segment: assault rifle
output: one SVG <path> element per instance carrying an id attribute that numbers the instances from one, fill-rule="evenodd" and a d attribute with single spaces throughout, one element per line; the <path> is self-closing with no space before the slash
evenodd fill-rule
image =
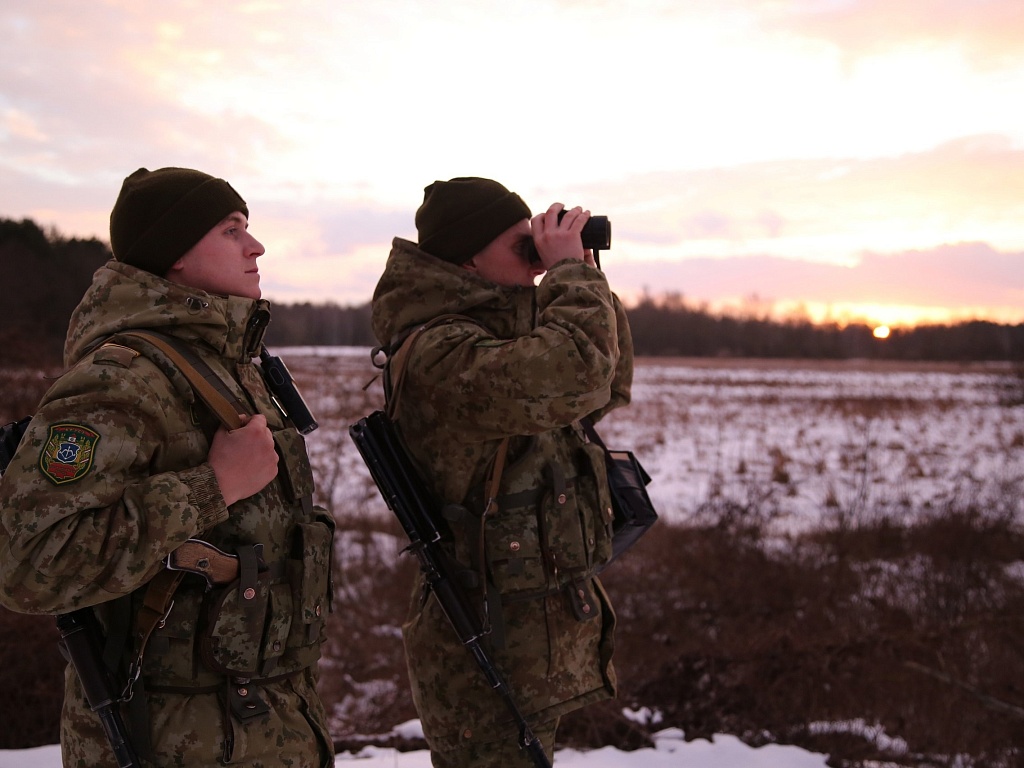
<path id="1" fill-rule="evenodd" d="M 482 644 L 481 639 L 485 633 L 479 615 L 461 590 L 440 545 L 443 535 L 435 521 L 440 519 L 440 505 L 426 486 L 412 460 L 408 455 L 391 420 L 382 411 L 376 411 L 350 427 L 349 432 L 384 500 L 401 524 L 410 542 L 407 549 L 416 555 L 425 578 L 461 642 L 473 656 L 491 686 L 503 699 L 519 728 L 519 743 L 538 768 L 552 768 L 540 741 L 516 704 L 509 687 Z"/>
<path id="2" fill-rule="evenodd" d="M 99 632 L 92 609 L 84 608 L 55 616 L 60 635 L 60 646 L 78 674 L 89 706 L 99 717 L 109 741 L 119 768 L 141 768 L 142 764 L 133 749 L 118 709 L 119 699 L 115 698 L 110 677 L 102 661 L 98 642 Z"/>

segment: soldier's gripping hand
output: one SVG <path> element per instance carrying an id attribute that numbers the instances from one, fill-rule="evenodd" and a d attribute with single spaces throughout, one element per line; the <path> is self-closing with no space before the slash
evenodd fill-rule
<path id="1" fill-rule="evenodd" d="M 230 505 L 239 500 L 253 495 L 261 490 L 276 477 L 278 470 L 278 458 L 272 433 L 268 427 L 265 416 L 258 414 L 248 418 L 240 429 L 228 430 L 222 425 L 214 435 L 207 461 L 212 466 L 226 504 Z"/>
<path id="2" fill-rule="evenodd" d="M 582 260 L 595 267 L 595 262 L 592 251 L 582 247 L 581 232 L 591 215 L 589 210 L 584 210 L 580 207 L 565 209 L 561 203 L 553 203 L 545 212 L 534 216 L 531 220 L 532 237 L 543 266 L 547 269 L 564 259 Z"/>

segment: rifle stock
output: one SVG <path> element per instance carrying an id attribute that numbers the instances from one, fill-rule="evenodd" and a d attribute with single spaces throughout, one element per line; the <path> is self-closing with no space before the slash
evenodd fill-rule
<path id="1" fill-rule="evenodd" d="M 539 739 L 518 707 L 508 685 L 481 642 L 484 630 L 477 613 L 460 588 L 441 549 L 442 532 L 435 522 L 440 516 L 440 505 L 426 486 L 414 463 L 406 451 L 392 421 L 382 411 L 376 411 L 350 427 L 349 432 L 386 504 L 399 520 L 410 542 L 407 549 L 417 557 L 424 577 L 461 642 L 472 655 L 491 686 L 504 701 L 519 728 L 519 745 L 528 752 L 537 768 L 551 768 L 551 764 Z"/>
<path id="2" fill-rule="evenodd" d="M 102 660 L 95 621 L 90 609 L 86 608 L 55 616 L 60 635 L 60 644 L 66 652 L 66 656 L 77 672 L 90 707 L 99 717 L 110 744 L 119 768 L 141 768 L 141 764 L 129 740 L 126 729 L 118 709 L 118 701 L 113 692 L 110 678 Z"/>

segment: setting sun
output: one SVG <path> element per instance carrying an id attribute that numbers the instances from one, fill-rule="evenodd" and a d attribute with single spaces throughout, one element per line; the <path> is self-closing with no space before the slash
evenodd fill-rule
<path id="1" fill-rule="evenodd" d="M 882 325 L 874 328 L 873 332 L 873 336 L 878 339 L 887 339 L 890 335 L 890 327 Z"/>

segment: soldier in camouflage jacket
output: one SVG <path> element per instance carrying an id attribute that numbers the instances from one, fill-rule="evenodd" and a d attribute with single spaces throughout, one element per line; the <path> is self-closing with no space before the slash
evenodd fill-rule
<path id="1" fill-rule="evenodd" d="M 314 485 L 302 438 L 275 408 L 253 361 L 270 315 L 260 293 L 256 260 L 264 248 L 248 233 L 246 204 L 226 182 L 192 170 L 167 168 L 151 172 L 141 169 L 126 179 L 110 220 L 114 259 L 100 269 L 72 317 L 65 346 L 66 372 L 45 396 L 0 486 L 0 602 L 16 611 L 53 614 L 92 605 L 108 638 L 121 638 L 126 645 L 116 664 L 122 674 L 139 650 L 132 631 L 149 583 L 165 570 L 165 557 L 191 537 L 201 538 L 225 553 L 258 555 L 252 590 L 243 596 L 239 581 L 210 589 L 202 576 L 185 574 L 174 593 L 170 612 L 148 640 L 132 698 L 122 706 L 133 743 L 146 765 L 203 767 L 225 764 L 319 768 L 332 764 L 333 748 L 316 686 L 316 667 L 329 601 L 329 566 L 333 521 L 310 501 Z M 185 343 L 251 413 L 241 430 L 227 431 L 195 396 L 187 380 L 161 354 L 138 339 L 117 335 L 132 329 L 154 329 Z M 68 667 L 61 729 L 63 765 L 91 768 L 116 765 L 98 718 L 89 708 L 77 673 Z"/>
<path id="2" fill-rule="evenodd" d="M 583 252 L 579 234 L 589 214 L 573 208 L 559 224 L 560 203 L 533 219 L 521 199 L 493 180 L 460 177 L 431 185 L 417 214 L 419 245 L 397 238 L 372 303 L 373 330 L 393 354 L 411 330 L 430 323 L 400 355 L 402 372 L 390 370 L 391 383 L 404 374 L 399 392 L 388 392 L 401 434 L 434 491 L 448 505 L 445 515 L 453 536 L 449 553 L 463 570 L 463 579 L 492 629 L 486 642 L 522 710 L 550 755 L 559 718 L 569 711 L 615 695 L 612 662 L 614 613 L 594 571 L 611 556 L 611 507 L 601 450 L 588 442 L 578 422 L 628 403 L 632 376 L 632 344 L 624 311 L 589 252 Z M 436 767 L 531 765 L 517 744 L 517 730 L 502 702 L 459 641 L 433 597 L 424 593 L 418 585 L 404 633 L 413 696 Z M 502 439 L 510 438 L 508 457 L 502 468 L 497 512 L 483 517 L 487 486 Z M 532 235 L 541 262 L 528 260 Z"/>

